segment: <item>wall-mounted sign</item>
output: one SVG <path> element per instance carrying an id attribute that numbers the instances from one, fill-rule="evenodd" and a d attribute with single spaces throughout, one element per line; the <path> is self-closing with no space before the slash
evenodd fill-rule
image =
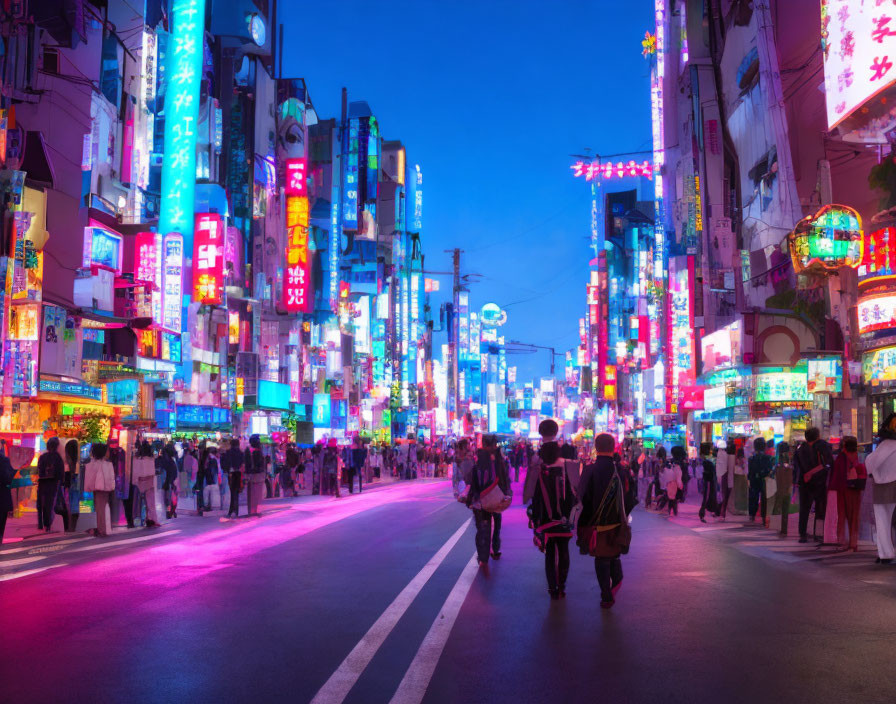
<path id="1" fill-rule="evenodd" d="M 842 389 L 843 366 L 841 356 L 833 356 L 808 360 L 807 365 L 808 376 L 807 389 L 810 393 L 840 393 Z"/>
<path id="2" fill-rule="evenodd" d="M 888 226 L 870 232 L 866 232 L 864 236 L 863 259 L 858 271 L 860 277 L 865 278 L 896 275 L 896 227 Z"/>
<path id="3" fill-rule="evenodd" d="M 813 397 L 809 394 L 807 375 L 806 371 L 782 370 L 757 373 L 754 377 L 754 401 L 762 402 L 811 401 Z"/>
<path id="4" fill-rule="evenodd" d="M 85 228 L 84 233 L 82 264 L 83 268 L 100 268 L 109 270 L 121 274 L 121 258 L 122 240 L 121 236 L 102 227 L 93 225 Z"/>
<path id="5" fill-rule="evenodd" d="M 152 232 L 137 233 L 135 240 L 134 280 L 138 282 L 159 285 L 157 273 L 158 269 L 158 258 L 159 254 L 157 246 L 156 234 Z"/>
<path id="6" fill-rule="evenodd" d="M 864 382 L 873 386 L 891 386 L 896 384 L 896 346 L 891 346 L 872 351 L 863 355 L 863 374 Z"/>
<path id="7" fill-rule="evenodd" d="M 190 427 L 195 428 L 211 428 L 223 426 L 228 426 L 231 422 L 231 412 L 229 408 L 197 405 L 182 405 L 178 404 L 175 411 L 176 424 L 178 428 Z"/>
<path id="8" fill-rule="evenodd" d="M 112 381 L 106 383 L 106 402 L 110 404 L 133 406 L 138 406 L 140 401 L 140 381 L 136 378 L 132 379 L 123 379 Z"/>
<path id="9" fill-rule="evenodd" d="M 184 239 L 178 232 L 165 235 L 163 242 L 163 284 L 164 288 L 162 305 L 163 311 L 163 326 L 168 330 L 174 332 L 181 332 L 183 296 L 182 285 Z"/>
<path id="10" fill-rule="evenodd" d="M 824 206 L 813 215 L 802 219 L 788 235 L 790 251 L 796 273 L 822 273 L 835 270 L 843 266 L 858 267 L 862 260 L 862 228 L 860 216 L 855 210 L 846 206 L 832 204 Z"/>
<path id="11" fill-rule="evenodd" d="M 247 24 L 252 41 L 258 46 L 262 46 L 265 44 L 266 36 L 266 30 L 263 18 L 257 13 L 252 13 L 247 16 Z"/>
<path id="12" fill-rule="evenodd" d="M 740 363 L 742 339 L 742 323 L 738 321 L 702 337 L 700 341 L 703 373 L 707 373 L 718 369 L 729 368 Z"/>
<path id="13" fill-rule="evenodd" d="M 261 407 L 284 410 L 289 410 L 291 390 L 289 384 L 280 383 L 267 380 L 259 379 L 257 389 L 257 405 Z"/>
<path id="14" fill-rule="evenodd" d="M 311 288 L 311 268 L 308 254 L 309 202 L 307 197 L 301 196 L 287 197 L 286 213 L 287 223 L 287 239 L 285 253 L 285 273 L 282 289 L 282 304 L 286 311 L 295 313 L 302 312 L 313 312 L 313 298 Z"/>
<path id="15" fill-rule="evenodd" d="M 507 320 L 507 313 L 495 303 L 486 303 L 482 308 L 480 312 L 480 321 L 483 326 L 492 327 L 498 327 L 504 325 Z"/>
<path id="16" fill-rule="evenodd" d="M 39 380 L 38 390 L 42 392 L 81 397 L 91 399 L 96 401 L 100 401 L 102 397 L 102 388 L 82 383 L 68 382 L 44 379 Z"/>
<path id="17" fill-rule="evenodd" d="M 896 293 L 891 293 L 868 298 L 861 298 L 858 303 L 857 310 L 859 333 L 867 333 L 882 330 L 892 329 L 896 332 Z"/>
<path id="18" fill-rule="evenodd" d="M 307 158 L 297 158 L 295 159 L 287 159 L 285 163 L 285 174 L 286 178 L 285 189 L 286 196 L 291 197 L 303 197 L 308 195 L 307 190 Z"/>
<path id="19" fill-rule="evenodd" d="M 647 161 L 640 163 L 631 160 L 627 162 L 607 162 L 603 163 L 578 161 L 570 167 L 575 177 L 585 177 L 586 181 L 602 178 L 608 179 L 628 177 L 645 177 L 649 179 L 653 177 L 653 164 Z"/>
<path id="20" fill-rule="evenodd" d="M 331 399 L 329 394 L 322 393 L 320 394 L 315 394 L 313 398 L 312 413 L 312 421 L 315 427 L 322 428 L 326 428 L 330 427 L 331 413 Z"/>
<path id="21" fill-rule="evenodd" d="M 222 303 L 224 250 L 224 236 L 223 223 L 220 215 L 213 213 L 203 213 L 195 215 L 195 229 L 193 257 L 193 300 L 198 303 L 217 305 Z"/>
<path id="22" fill-rule="evenodd" d="M 832 129 L 892 85 L 896 79 L 896 19 L 893 15 L 892 3 L 886 3 L 881 0 L 867 0 L 863 2 L 850 2 L 843 0 L 821 0 L 821 26 L 828 128 Z"/>

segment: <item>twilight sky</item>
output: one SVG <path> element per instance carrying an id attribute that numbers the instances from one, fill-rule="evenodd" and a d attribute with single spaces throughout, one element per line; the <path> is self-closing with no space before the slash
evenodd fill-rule
<path id="1" fill-rule="evenodd" d="M 650 0 L 564 0 L 550 4 L 541 0 L 349 0 L 309 3 L 280 0 L 280 13 L 285 25 L 284 74 L 305 78 L 316 109 L 321 118 L 339 116 L 341 86 L 347 87 L 349 100 L 367 100 L 378 119 L 384 139 L 401 139 L 407 150 L 409 164 L 420 163 L 423 173 L 424 230 L 422 239 L 427 270 L 450 271 L 449 247 L 462 247 L 462 270 L 483 275 L 471 288 L 471 306 L 478 308 L 487 301 L 509 306 L 505 337 L 564 350 L 577 344 L 577 320 L 584 315 L 589 252 L 590 192 L 583 179 L 573 179 L 569 166 L 586 147 L 607 154 L 651 148 L 648 65 L 640 53 L 644 31 L 653 28 Z M 518 365 L 521 381 L 549 373 L 549 354 L 540 350 L 536 354 L 508 356 L 508 365 Z M 451 277 L 441 277 L 443 298 L 450 296 Z"/>

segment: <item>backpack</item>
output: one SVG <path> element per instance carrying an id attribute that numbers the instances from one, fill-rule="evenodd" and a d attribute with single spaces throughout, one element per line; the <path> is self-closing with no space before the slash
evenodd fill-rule
<path id="1" fill-rule="evenodd" d="M 55 477 L 54 467 L 51 458 L 49 450 L 39 458 L 37 470 L 38 470 L 38 479 L 54 479 Z"/>

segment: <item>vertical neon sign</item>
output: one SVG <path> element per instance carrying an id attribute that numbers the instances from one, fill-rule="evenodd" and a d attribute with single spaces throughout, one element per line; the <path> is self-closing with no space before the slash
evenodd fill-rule
<path id="1" fill-rule="evenodd" d="M 178 232 L 165 235 L 163 242 L 163 279 L 164 289 L 162 302 L 163 318 L 163 327 L 171 332 L 180 333 L 182 329 L 182 279 L 184 239 Z"/>
<path id="2" fill-rule="evenodd" d="M 285 249 L 286 267 L 285 277 L 282 287 L 282 303 L 285 310 L 294 313 L 301 312 L 305 313 L 312 312 L 313 306 L 311 287 L 311 272 L 308 251 L 308 233 L 310 220 L 309 201 L 306 196 L 288 195 L 286 207 L 287 240 Z M 306 193 L 304 174 L 304 165 L 300 170 L 294 167 L 295 162 L 304 162 L 304 160 L 289 160 L 286 164 L 287 185 L 285 189 L 287 194 L 294 193 Z"/>
<path id="3" fill-rule="evenodd" d="M 167 49 L 164 145 L 159 230 L 162 234 L 179 233 L 183 239 L 180 249 L 181 257 L 184 249 L 192 253 L 196 157 L 197 124 L 204 40 L 205 0 L 173 0 L 170 18 L 171 30 Z M 167 321 L 170 304 L 165 301 Z M 166 269 L 168 248 L 166 243 Z"/>
<path id="4" fill-rule="evenodd" d="M 219 214 L 213 213 L 196 214 L 196 228 L 193 257 L 193 300 L 205 304 L 219 305 L 222 301 L 223 279 L 223 223 Z"/>

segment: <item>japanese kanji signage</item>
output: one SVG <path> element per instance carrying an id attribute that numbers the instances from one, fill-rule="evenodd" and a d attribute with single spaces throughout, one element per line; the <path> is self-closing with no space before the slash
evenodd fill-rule
<path id="1" fill-rule="evenodd" d="M 578 161 L 570 167 L 575 177 L 585 176 L 586 181 L 602 178 L 606 179 L 641 176 L 652 179 L 653 174 L 653 164 L 647 161 L 640 163 L 631 160 L 627 162 L 609 162 L 603 163 Z"/>
<path id="2" fill-rule="evenodd" d="M 311 271 L 308 250 L 309 206 L 308 198 L 303 196 L 293 196 L 287 198 L 286 210 L 287 238 L 285 250 L 285 271 L 282 289 L 283 295 L 282 305 L 286 311 L 294 313 L 312 312 L 313 301 L 310 277 Z"/>
<path id="3" fill-rule="evenodd" d="M 896 6 L 889 0 L 866 0 L 859 2 L 852 0 L 821 0 L 821 29 L 824 64 L 828 125 L 832 129 L 852 114 L 871 98 L 894 83 L 896 75 Z"/>
<path id="4" fill-rule="evenodd" d="M 192 252 L 193 217 L 196 171 L 196 141 L 204 40 L 205 0 L 173 0 L 169 19 L 171 30 L 166 52 L 166 81 L 165 120 L 159 232 L 165 235 L 175 232 L 182 234 L 187 252 Z"/>
<path id="5" fill-rule="evenodd" d="M 307 159 L 303 158 L 287 159 L 285 164 L 286 176 L 285 192 L 288 197 L 302 197 L 307 196 L 306 174 L 307 170 Z"/>
<path id="6" fill-rule="evenodd" d="M 178 333 L 182 332 L 182 280 L 183 258 L 183 237 L 176 233 L 165 235 L 163 242 L 163 327 L 167 330 Z"/>
<path id="7" fill-rule="evenodd" d="M 193 259 L 193 300 L 198 303 L 217 305 L 222 303 L 224 231 L 220 215 L 213 213 L 204 213 L 195 215 L 195 229 Z"/>
<path id="8" fill-rule="evenodd" d="M 152 232 L 144 232 L 136 234 L 135 247 L 134 278 L 136 282 L 157 284 L 157 262 L 158 252 L 156 244 L 156 234 Z"/>

